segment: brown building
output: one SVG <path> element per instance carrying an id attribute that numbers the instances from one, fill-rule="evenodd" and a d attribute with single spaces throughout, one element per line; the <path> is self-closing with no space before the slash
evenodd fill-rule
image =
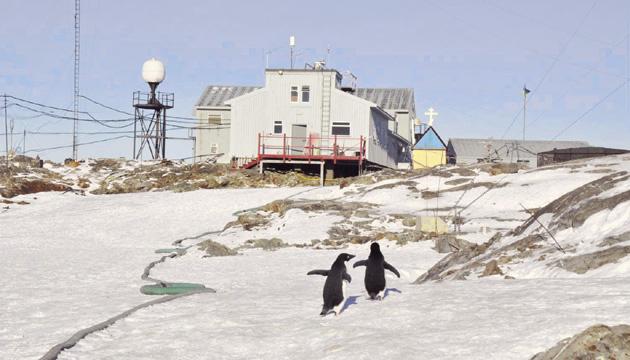
<path id="1" fill-rule="evenodd" d="M 598 157 L 610 155 L 614 155 L 628 153 L 630 152 L 630 150 L 606 148 L 604 147 L 575 147 L 577 148 L 555 149 L 548 151 L 537 153 L 537 166 L 541 166 L 578 159 Z"/>

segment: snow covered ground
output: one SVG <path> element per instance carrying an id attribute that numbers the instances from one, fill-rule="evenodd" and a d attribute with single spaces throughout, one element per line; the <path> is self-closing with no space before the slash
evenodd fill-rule
<path id="1" fill-rule="evenodd" d="M 421 359 L 526 359 L 595 323 L 630 323 L 630 262 L 623 258 L 612 275 L 599 270 L 594 275 L 553 278 L 536 278 L 507 280 L 497 277 L 474 280 L 411 285 L 416 278 L 444 256 L 431 249 L 432 241 L 414 242 L 401 246 L 392 241 L 380 240 L 385 259 L 400 270 L 402 278 L 388 277 L 388 296 L 381 302 L 366 301 L 362 281 L 364 268 L 348 269 L 353 278 L 344 312 L 338 317 L 319 318 L 324 277 L 305 275 L 311 269 L 329 267 L 340 251 L 358 255 L 354 260 L 367 258 L 370 244 L 349 244 L 343 249 L 283 248 L 275 251 L 241 250 L 238 256 L 208 258 L 193 246 L 184 256 L 168 259 L 154 268 L 150 276 L 167 281 L 199 282 L 217 290 L 217 294 L 205 293 L 142 309 L 104 330 L 90 335 L 60 355 L 60 359 L 136 359 L 140 358 L 203 359 L 279 358 L 284 359 L 359 359 L 386 356 Z M 373 185 L 352 185 L 348 187 L 202 190 L 184 193 L 158 192 L 101 196 L 49 193 L 20 196 L 11 200 L 27 200 L 31 205 L 13 206 L 0 214 L 0 241 L 3 246 L 0 275 L 4 281 L 0 296 L 0 359 L 36 359 L 72 334 L 154 298 L 139 293 L 143 268 L 162 256 L 153 250 L 172 246 L 173 241 L 186 238 L 181 244 L 187 246 L 209 238 L 235 248 L 249 239 L 278 237 L 290 244 L 301 244 L 325 237 L 329 228 L 344 218 L 336 213 L 289 210 L 283 216 L 273 215 L 268 226 L 250 231 L 233 227 L 220 234 L 209 234 L 235 219 L 233 212 L 258 207 L 277 199 L 330 200 L 373 204 L 368 220 L 393 232 L 406 229 L 392 214 L 422 215 L 436 211 L 447 215 L 454 203 L 472 204 L 462 213 L 466 240 L 481 243 L 497 231 L 515 227 L 528 217 L 519 206 L 519 201 L 529 208 L 541 207 L 570 190 L 605 175 L 602 168 L 618 171 L 630 168 L 630 160 L 619 157 L 593 160 L 578 168 L 563 168 L 493 176 L 483 172 L 476 176 L 436 177 L 384 181 Z M 422 199 L 422 191 L 443 191 L 456 186 L 444 183 L 460 178 L 508 185 L 494 188 L 474 202 L 488 187 L 442 193 L 438 199 Z M 627 204 L 590 220 L 593 224 L 630 222 Z"/>

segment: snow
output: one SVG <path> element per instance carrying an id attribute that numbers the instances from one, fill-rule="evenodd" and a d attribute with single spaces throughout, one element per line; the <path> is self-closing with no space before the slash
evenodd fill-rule
<path id="1" fill-rule="evenodd" d="M 625 258 L 580 276 L 529 258 L 509 269 L 518 279 L 491 278 L 412 285 L 413 281 L 445 255 L 434 252 L 431 240 L 401 246 L 385 240 L 379 242 L 387 261 L 400 270 L 401 278 L 387 275 L 389 292 L 383 301 L 367 301 L 363 285 L 364 268 L 351 269 L 353 261 L 367 258 L 370 244 L 349 245 L 341 249 L 283 248 L 275 251 L 241 250 L 238 256 L 208 258 L 193 245 L 184 256 L 169 259 L 153 268 L 150 276 L 167 281 L 199 282 L 217 290 L 216 294 L 205 293 L 142 309 L 108 328 L 90 335 L 62 354 L 59 359 L 126 359 L 149 358 L 182 359 L 277 359 L 360 359 L 378 356 L 421 359 L 525 359 L 594 324 L 630 323 L 630 260 Z M 396 232 L 406 229 L 394 214 L 422 215 L 439 205 L 441 214 L 448 215 L 455 203 L 471 204 L 463 213 L 462 238 L 479 244 L 496 233 L 520 225 L 528 216 L 518 203 L 528 208 L 541 207 L 570 190 L 607 174 L 591 172 L 595 169 L 630 170 L 630 160 L 620 158 L 595 159 L 576 169 L 560 168 L 493 176 L 480 171 L 474 182 L 506 183 L 477 199 L 487 188 L 442 193 L 439 199 L 422 199 L 421 191 L 443 191 L 453 187 L 444 183 L 462 176 L 391 179 L 371 185 L 351 185 L 347 187 L 200 190 L 186 193 L 154 192 L 103 196 L 45 193 L 15 197 L 14 201 L 25 200 L 31 205 L 13 206 L 0 214 L 0 237 L 4 266 L 0 267 L 0 275 L 5 280 L 0 295 L 0 359 L 36 359 L 78 331 L 154 298 L 140 294 L 139 287 L 148 283 L 139 279 L 145 266 L 161 257 L 155 249 L 172 247 L 174 241 L 184 239 L 186 247 L 208 238 L 235 248 L 250 239 L 277 237 L 290 244 L 299 245 L 325 239 L 329 228 L 339 222 L 368 221 L 375 228 Z M 365 202 L 375 205 L 368 217 L 344 219 L 340 214 L 289 209 L 284 216 L 272 213 L 269 225 L 246 231 L 237 227 L 212 235 L 234 219 L 237 211 L 256 208 L 274 200 L 284 198 Z M 560 243 L 579 244 L 577 254 L 596 250 L 602 238 L 630 231 L 630 201 L 591 216 L 579 227 L 557 233 Z M 309 270 L 329 267 L 340 251 L 358 255 L 348 265 L 353 280 L 348 289 L 348 303 L 340 316 L 320 318 L 323 277 L 305 275 Z M 617 187 L 601 195 L 610 196 L 621 192 Z M 78 169 L 73 176 L 89 176 Z M 552 215 L 539 218 L 546 224 Z M 627 190 L 628 181 L 618 186 Z"/>

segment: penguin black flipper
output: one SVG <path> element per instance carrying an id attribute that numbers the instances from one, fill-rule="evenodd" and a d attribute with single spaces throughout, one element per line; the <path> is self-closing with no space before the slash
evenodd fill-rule
<path id="1" fill-rule="evenodd" d="M 359 267 L 360 266 L 367 266 L 368 262 L 367 260 L 361 260 L 359 261 L 358 261 L 353 264 L 353 268 Z"/>
<path id="2" fill-rule="evenodd" d="M 395 274 L 399 279 L 400 277 L 400 275 L 396 268 L 393 267 L 393 266 L 386 262 L 384 262 L 384 268 L 390 271 Z"/>
<path id="3" fill-rule="evenodd" d="M 350 275 L 346 272 L 344 272 L 342 276 L 343 280 L 345 280 L 349 282 L 350 283 L 351 283 L 352 279 Z"/>
<path id="4" fill-rule="evenodd" d="M 328 276 L 329 272 L 329 270 L 312 270 L 308 272 L 307 275 L 317 275 Z"/>

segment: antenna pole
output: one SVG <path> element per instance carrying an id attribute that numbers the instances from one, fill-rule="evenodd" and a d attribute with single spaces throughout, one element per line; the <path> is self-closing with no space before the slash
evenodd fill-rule
<path id="1" fill-rule="evenodd" d="M 527 90 L 526 86 L 524 86 L 523 93 L 524 98 L 523 107 L 523 129 L 522 140 L 524 143 L 525 139 L 525 135 L 526 117 L 526 113 L 527 95 L 529 91 L 530 90 Z"/>
<path id="2" fill-rule="evenodd" d="M 6 151 L 5 155 L 6 165 L 8 169 L 9 167 L 9 162 L 8 141 L 8 134 L 7 113 L 7 97 L 5 93 L 4 96 L 4 113 L 5 133 L 5 151 Z"/>
<path id="3" fill-rule="evenodd" d="M 73 143 L 72 147 L 73 151 L 72 156 L 74 160 L 78 160 L 78 129 L 79 107 L 79 75 L 80 53 L 80 0 L 75 0 L 75 39 L 74 62 L 74 110 Z"/>

